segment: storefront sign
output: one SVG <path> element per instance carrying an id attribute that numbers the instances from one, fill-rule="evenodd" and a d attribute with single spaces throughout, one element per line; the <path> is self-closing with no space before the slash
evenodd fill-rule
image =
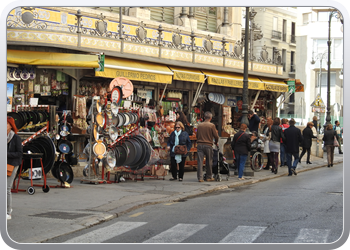
<path id="1" fill-rule="evenodd" d="M 105 59 L 105 55 L 104 54 L 102 55 L 98 55 L 98 60 L 99 68 L 96 68 L 95 71 L 103 72 L 104 70 Z"/>
<path id="2" fill-rule="evenodd" d="M 265 83 L 265 90 L 269 91 L 280 92 L 288 92 L 288 85 L 279 84 L 269 83 Z"/>
<path id="3" fill-rule="evenodd" d="M 174 71 L 174 77 L 173 75 L 174 80 L 188 81 L 195 82 L 204 82 L 204 75 L 202 74 L 195 74 L 184 72 Z"/>
<path id="4" fill-rule="evenodd" d="M 234 96 L 227 96 L 227 106 L 236 107 L 237 105 L 237 98 Z"/>
<path id="5" fill-rule="evenodd" d="M 287 81 L 288 88 L 288 92 L 293 93 L 295 92 L 295 81 Z"/>

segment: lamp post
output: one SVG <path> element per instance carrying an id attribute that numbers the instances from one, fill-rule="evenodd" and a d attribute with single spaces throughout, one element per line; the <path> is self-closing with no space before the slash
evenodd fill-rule
<path id="1" fill-rule="evenodd" d="M 340 20 L 343 25 L 343 18 L 341 14 L 338 10 L 334 9 L 330 12 L 329 16 L 328 27 L 328 39 L 327 43 L 328 47 L 328 51 L 327 78 L 327 109 L 326 122 L 324 125 L 324 132 L 325 130 L 327 125 L 330 124 L 331 124 L 330 109 L 330 73 L 331 55 L 330 57 L 331 49 L 331 21 L 332 17 L 334 17 Z"/>

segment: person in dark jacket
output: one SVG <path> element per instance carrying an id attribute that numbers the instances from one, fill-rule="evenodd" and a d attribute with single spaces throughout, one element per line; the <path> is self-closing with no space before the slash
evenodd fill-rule
<path id="1" fill-rule="evenodd" d="M 288 172 L 288 176 L 297 175 L 296 169 L 299 161 L 299 144 L 303 142 L 303 138 L 300 129 L 295 127 L 295 120 L 292 118 L 289 122 L 290 127 L 288 128 L 284 131 L 286 147 L 287 159 Z M 292 157 L 294 157 L 294 161 L 292 165 Z"/>
<path id="2" fill-rule="evenodd" d="M 333 128 L 332 124 L 328 124 L 326 128 L 326 130 L 323 137 L 324 145 L 325 146 L 327 151 L 327 155 L 328 167 L 333 167 L 334 151 L 335 146 L 334 145 L 334 135 L 338 141 L 338 139 L 339 139 L 337 134 L 336 131 L 333 130 Z"/>
<path id="3" fill-rule="evenodd" d="M 248 113 L 247 118 L 248 116 L 249 125 L 248 127 L 250 132 L 254 131 L 258 131 L 259 130 L 260 120 L 259 116 L 251 110 L 249 110 Z M 240 116 L 237 121 L 240 123 L 242 119 L 243 116 Z"/>
<path id="4" fill-rule="evenodd" d="M 233 138 L 231 143 L 231 147 L 234 152 L 236 158 L 236 162 L 238 170 L 238 179 L 240 180 L 244 180 L 243 175 L 245 164 L 246 161 L 248 156 L 248 152 L 251 150 L 251 143 L 250 136 L 246 133 L 245 132 L 247 128 L 247 124 L 241 124 L 239 132 L 235 134 Z"/>
<path id="5" fill-rule="evenodd" d="M 303 150 L 301 154 L 299 159 L 299 163 L 301 163 L 301 160 L 305 153 L 307 152 L 307 159 L 306 163 L 308 164 L 312 164 L 310 161 L 310 150 L 312 143 L 312 138 L 317 138 L 317 137 L 313 135 L 312 127 L 314 126 L 313 122 L 309 122 L 308 121 L 307 126 L 303 131 L 303 142 L 302 144 Z"/>
<path id="6" fill-rule="evenodd" d="M 269 158 L 270 156 L 270 161 L 272 164 L 272 169 L 271 171 L 275 174 L 277 174 L 278 170 L 278 164 L 279 160 L 278 157 L 280 150 L 280 140 L 284 141 L 285 137 L 281 127 L 280 126 L 280 120 L 277 116 L 273 121 L 273 124 L 269 130 L 267 134 L 268 137 L 270 134 L 270 140 L 269 145 L 270 151 Z"/>
<path id="7" fill-rule="evenodd" d="M 21 139 L 17 134 L 18 131 L 13 118 L 11 117 L 7 117 L 7 164 L 14 166 L 14 171 L 13 169 L 12 175 L 7 177 L 7 220 L 11 219 L 12 209 L 12 199 L 11 188 L 13 184 L 13 182 L 16 176 L 19 166 L 22 162 L 22 158 L 23 152 L 22 143 Z"/>
<path id="8" fill-rule="evenodd" d="M 170 151 L 171 163 L 171 167 L 170 171 L 172 174 L 172 178 L 169 179 L 172 180 L 176 180 L 177 178 L 177 170 L 178 172 L 179 181 L 183 181 L 184 170 L 184 166 L 187 155 L 188 154 L 182 155 L 175 155 L 174 150 L 175 146 L 180 145 L 186 145 L 187 147 L 187 151 L 190 151 L 192 144 L 188 134 L 185 130 L 183 123 L 178 121 L 179 122 L 175 122 L 175 131 L 172 132 L 168 140 L 167 147 Z"/>

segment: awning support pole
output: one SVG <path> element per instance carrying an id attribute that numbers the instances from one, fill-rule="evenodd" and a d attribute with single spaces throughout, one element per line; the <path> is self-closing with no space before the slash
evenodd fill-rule
<path id="1" fill-rule="evenodd" d="M 260 94 L 261 90 L 259 90 L 256 95 L 253 103 L 251 107 L 251 109 L 253 109 L 258 98 Z"/>
<path id="2" fill-rule="evenodd" d="M 192 103 L 192 107 L 196 105 L 195 104 L 197 100 L 203 86 L 204 86 L 205 80 L 208 78 L 206 77 L 203 82 L 204 83 L 199 84 L 197 88 L 195 96 Z"/>
<path id="3" fill-rule="evenodd" d="M 162 100 L 164 96 L 165 92 L 167 88 L 167 85 L 169 84 L 165 84 L 165 88 L 164 89 L 160 100 L 159 101 L 159 106 L 162 102 Z"/>

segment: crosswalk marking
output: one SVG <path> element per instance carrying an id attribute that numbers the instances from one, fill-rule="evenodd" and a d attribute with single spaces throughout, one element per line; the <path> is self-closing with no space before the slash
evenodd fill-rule
<path id="1" fill-rule="evenodd" d="M 326 229 L 308 229 L 304 228 L 300 230 L 299 234 L 295 240 L 294 242 L 297 243 L 326 243 L 330 230 Z"/>
<path id="2" fill-rule="evenodd" d="M 66 241 L 64 243 L 100 243 L 109 240 L 122 234 L 131 231 L 148 223 L 149 222 L 132 222 L 120 221 L 108 226 L 94 230 Z M 192 236 L 209 225 L 205 224 L 184 224 L 180 223 L 144 241 L 143 243 L 180 243 Z M 263 234 L 267 227 L 257 226 L 238 226 L 218 243 L 252 243 L 262 234 Z M 330 233 L 330 229 L 321 229 L 301 228 L 293 243 L 326 243 Z"/>
<path id="3" fill-rule="evenodd" d="M 100 243 L 102 242 L 129 231 L 141 226 L 147 224 L 147 222 L 126 222 L 120 221 L 118 222 L 113 224 L 109 226 L 105 227 L 92 231 L 88 233 L 71 239 L 65 242 L 68 243 Z"/>
<path id="4" fill-rule="evenodd" d="M 177 225 L 153 237 L 143 242 L 146 243 L 179 243 L 191 236 L 202 229 L 208 225 L 200 224 L 177 224 Z"/>
<path id="5" fill-rule="evenodd" d="M 251 226 L 239 226 L 235 229 L 229 234 L 218 243 L 252 243 L 266 228 L 267 227 Z"/>

